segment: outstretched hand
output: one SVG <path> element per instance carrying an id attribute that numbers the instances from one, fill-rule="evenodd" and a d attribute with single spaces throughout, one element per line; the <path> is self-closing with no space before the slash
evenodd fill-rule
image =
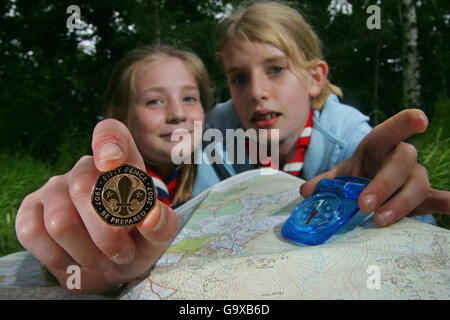
<path id="1" fill-rule="evenodd" d="M 69 265 L 78 265 L 81 270 L 81 289 L 71 289 L 70 293 L 89 293 L 102 292 L 144 274 L 155 262 L 168 246 L 178 230 L 178 221 L 174 210 L 158 201 L 148 215 L 138 225 L 124 228 L 107 225 L 97 214 L 91 204 L 91 193 L 97 177 L 101 172 L 111 170 L 124 163 L 130 164 L 145 171 L 145 164 L 139 152 L 127 127 L 117 120 L 107 119 L 98 124 L 94 130 L 92 142 L 93 156 L 83 156 L 69 172 L 61 176 L 52 177 L 43 187 L 26 197 L 19 208 L 16 220 L 16 233 L 21 244 L 46 266 L 49 271 L 57 278 L 63 288 L 68 289 L 66 284 L 69 274 L 65 273 Z"/>
<path id="2" fill-rule="evenodd" d="M 414 134 L 424 132 L 428 125 L 428 119 L 422 111 L 417 109 L 407 109 L 390 118 L 374 128 L 361 142 L 351 157 L 343 161 L 332 169 L 303 184 L 299 191 L 304 198 L 309 197 L 314 191 L 318 182 L 324 178 L 332 178 L 342 175 L 358 176 L 372 178 L 372 180 L 358 197 L 358 204 L 361 210 L 367 213 L 375 212 L 375 221 L 382 226 L 388 226 L 407 215 L 422 215 L 432 213 L 450 213 L 450 192 L 438 190 L 431 188 L 428 178 L 428 173 L 424 167 L 417 163 L 417 150 L 410 144 L 403 141 Z"/>

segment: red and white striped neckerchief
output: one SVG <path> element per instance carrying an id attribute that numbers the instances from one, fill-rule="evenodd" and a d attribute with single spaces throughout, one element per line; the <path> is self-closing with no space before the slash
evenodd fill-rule
<path id="1" fill-rule="evenodd" d="M 165 181 L 157 174 L 153 171 L 146 165 L 146 171 L 152 178 L 156 189 L 158 194 L 158 200 L 159 200 L 168 206 L 170 206 L 174 198 L 175 192 L 178 184 L 181 171 L 181 166 L 176 168 L 170 177 Z"/>
<path id="2" fill-rule="evenodd" d="M 296 143 L 291 151 L 288 155 L 288 159 L 283 166 L 282 171 L 298 177 L 303 167 L 304 157 L 305 152 L 310 143 L 313 124 L 313 111 L 311 108 L 308 118 L 307 122 L 301 134 Z M 259 152 L 257 152 L 258 156 L 257 165 L 260 167 L 271 167 L 275 169 L 279 169 L 275 163 L 270 160 L 270 156 L 263 162 L 260 161 L 259 156 Z M 248 140 L 246 140 L 247 151 L 248 149 Z"/>

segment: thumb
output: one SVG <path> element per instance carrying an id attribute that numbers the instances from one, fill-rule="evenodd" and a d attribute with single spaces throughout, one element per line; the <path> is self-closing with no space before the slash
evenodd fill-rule
<path id="1" fill-rule="evenodd" d="M 433 213 L 450 214 L 450 191 L 431 189 L 431 190 L 424 202 L 411 213 L 410 216 L 419 215 L 431 214 Z"/>
<path id="2" fill-rule="evenodd" d="M 319 181 L 326 178 L 332 179 L 339 175 L 338 172 L 338 167 L 334 167 L 334 168 L 317 176 L 310 180 L 304 183 L 300 188 L 300 193 L 303 198 L 307 198 L 311 196 L 314 192 L 316 188 Z"/>
<path id="3" fill-rule="evenodd" d="M 121 122 L 115 119 L 106 119 L 99 122 L 94 129 L 92 140 L 92 147 L 95 164 L 98 170 L 102 172 L 112 170 L 124 163 L 130 164 L 144 170 L 145 166 L 143 159 L 139 152 L 132 136 L 127 127 Z"/>
<path id="4" fill-rule="evenodd" d="M 155 206 L 150 213 L 138 226 L 138 228 L 142 236 L 147 240 L 152 242 L 154 244 L 149 248 L 154 249 L 157 244 L 162 245 L 162 248 L 164 248 L 172 241 L 178 230 L 178 218 L 175 212 L 175 210 L 161 202 L 162 201 L 157 200 Z"/>

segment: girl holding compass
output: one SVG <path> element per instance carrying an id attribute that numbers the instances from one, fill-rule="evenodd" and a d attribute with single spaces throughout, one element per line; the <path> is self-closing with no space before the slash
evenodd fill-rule
<path id="1" fill-rule="evenodd" d="M 435 190 L 430 187 L 426 170 L 417 163 L 417 152 L 413 146 L 402 141 L 414 134 L 425 131 L 428 124 L 427 118 L 421 110 L 411 109 L 399 113 L 373 129 L 367 123 L 369 118 L 354 108 L 339 103 L 342 91 L 328 80 L 328 66 L 322 55 L 319 40 L 311 27 L 297 11 L 282 3 L 270 1 L 254 1 L 236 11 L 225 20 L 220 41 L 220 55 L 232 99 L 215 107 L 207 116 L 206 126 L 216 128 L 224 133 L 228 128 L 259 129 L 277 129 L 279 134 L 279 159 L 270 162 L 276 167 L 309 181 L 302 185 L 301 192 L 304 197 L 311 196 L 319 179 L 332 178 L 342 175 L 367 177 L 373 179 L 358 198 L 359 207 L 367 213 L 375 212 L 375 219 L 381 226 L 387 226 L 409 214 L 421 215 L 432 212 L 449 212 L 449 196 L 447 192 Z M 213 164 L 208 170 L 220 180 L 255 167 L 248 165 Z M 199 167 L 200 174 L 209 168 Z"/>

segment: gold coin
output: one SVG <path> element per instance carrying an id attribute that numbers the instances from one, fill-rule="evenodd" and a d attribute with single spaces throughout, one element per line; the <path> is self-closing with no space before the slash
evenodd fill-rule
<path id="1" fill-rule="evenodd" d="M 154 184 L 152 178 L 146 172 L 126 163 L 114 169 L 100 174 L 97 179 L 92 192 L 91 202 L 98 215 L 108 224 L 114 226 L 124 227 L 140 223 L 151 210 L 154 206 L 156 202 L 156 194 Z"/>

